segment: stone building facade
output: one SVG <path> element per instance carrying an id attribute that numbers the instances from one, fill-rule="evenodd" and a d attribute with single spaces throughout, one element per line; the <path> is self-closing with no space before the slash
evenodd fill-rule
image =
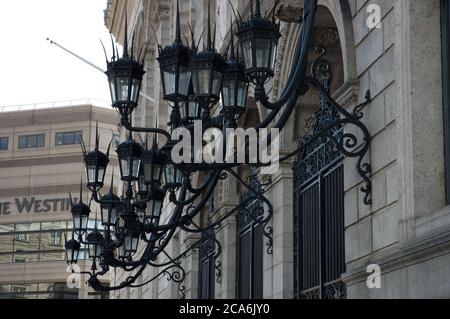
<path id="1" fill-rule="evenodd" d="M 343 164 L 345 267 L 340 279 L 346 285 L 346 298 L 450 298 L 450 276 L 447 271 L 450 260 L 450 208 L 446 191 L 448 177 L 445 133 L 449 124 L 444 86 L 449 75 L 443 67 L 447 60 L 444 35 L 448 26 L 444 0 L 320 0 L 312 43 L 325 48 L 333 69 L 332 94 L 337 101 L 350 110 L 364 101 L 366 91 L 370 90 L 372 100 L 365 110 L 363 120 L 372 135 L 370 150 L 365 160 L 372 164 L 372 201 L 370 205 L 364 204 L 363 181 L 358 173 L 356 159 L 344 158 Z M 105 11 L 105 24 L 122 44 L 125 18 L 127 13 L 130 29 L 136 30 L 138 42 L 151 41 L 143 89 L 153 100 L 141 100 L 134 121 L 143 126 L 152 126 L 158 118 L 159 126 L 165 126 L 170 110 L 163 100 L 157 57 L 157 44 L 167 45 L 173 41 L 176 0 L 110 0 Z M 298 219 L 298 197 L 294 196 L 295 174 L 292 163 L 282 163 L 278 172 L 272 176 L 266 194 L 275 209 L 271 225 L 273 232 L 273 253 L 262 255 L 262 298 L 292 298 L 298 296 L 295 279 L 298 266 L 293 226 Z M 286 82 L 291 67 L 296 38 L 301 26 L 298 22 L 302 12 L 303 0 L 283 0 L 275 13 L 280 20 L 283 37 L 280 41 L 274 80 L 269 83 L 272 98 L 276 99 Z M 221 278 L 213 283 L 215 298 L 236 298 L 237 294 L 237 239 L 235 218 L 229 218 L 215 235 L 222 243 Z M 314 124 L 314 113 L 317 109 L 317 96 L 308 94 L 299 99 L 297 108 L 281 134 L 281 150 L 286 154 L 294 150 L 301 139 Z M 250 11 L 248 0 L 211 0 L 214 21 L 216 28 L 215 47 L 223 49 L 229 40 L 230 18 L 233 14 L 230 3 L 245 17 Z M 111 298 L 179 298 L 177 286 L 163 278 L 138 289 L 126 289 L 112 293 Z M 198 36 L 205 29 L 207 0 L 181 0 L 181 18 L 183 31 L 189 39 L 188 23 Z M 214 218 L 235 207 L 243 190 L 233 178 L 222 181 L 210 206 Z M 187 274 L 184 284 L 186 298 L 199 297 L 199 256 L 194 253 L 182 260 Z M 250 99 L 248 109 L 241 119 L 241 125 L 251 127 L 265 116 L 267 111 Z M 199 238 L 181 232 L 171 241 L 170 250 L 175 255 Z M 381 285 L 377 288 L 368 288 L 367 281 L 371 273 L 368 268 L 381 270 Z M 262 1 L 263 11 L 271 13 L 273 0 Z M 144 282 L 158 272 L 150 268 L 139 281 Z M 120 282 L 127 274 L 116 272 L 112 281 Z M 311 60 L 318 55 L 311 49 Z M 249 176 L 244 169 L 240 175 Z"/>

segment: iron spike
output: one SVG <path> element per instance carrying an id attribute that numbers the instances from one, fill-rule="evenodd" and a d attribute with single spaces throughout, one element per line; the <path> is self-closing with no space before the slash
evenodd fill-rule
<path id="1" fill-rule="evenodd" d="M 179 44 L 181 44 L 182 40 L 181 39 L 181 30 L 180 13 L 180 7 L 179 0 L 177 0 L 176 15 L 176 37 L 175 42 Z"/>
<path id="2" fill-rule="evenodd" d="M 261 15 L 261 5 L 260 0 L 256 0 L 255 11 L 255 16 L 260 17 Z"/>
<path id="3" fill-rule="evenodd" d="M 211 36 L 211 11 L 210 13 L 211 7 L 211 0 L 208 0 L 208 13 L 207 30 L 207 47 L 208 49 L 212 49 Z"/>
<path id="4" fill-rule="evenodd" d="M 128 14 L 126 11 L 125 20 L 125 29 L 124 40 L 124 44 L 123 57 L 127 58 L 129 56 L 128 53 Z"/>

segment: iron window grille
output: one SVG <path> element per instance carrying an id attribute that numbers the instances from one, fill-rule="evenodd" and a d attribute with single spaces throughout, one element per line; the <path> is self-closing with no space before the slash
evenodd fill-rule
<path id="1" fill-rule="evenodd" d="M 294 297 L 301 299 L 346 299 L 346 286 L 340 279 L 345 270 L 344 213 L 344 193 L 343 156 L 336 147 L 332 140 L 327 137 L 319 138 L 313 143 L 308 143 L 311 137 L 338 120 L 339 115 L 322 93 L 320 94 L 318 110 L 315 114 L 315 123 L 312 131 L 301 140 L 300 144 L 308 144 L 299 155 L 294 166 L 294 274 Z M 329 94 L 332 77 L 330 72 L 325 72 L 322 81 L 324 87 Z M 331 133 L 336 140 L 341 139 L 344 133 L 342 127 L 336 127 Z M 321 60 L 323 66 L 329 66 L 328 62 Z"/>

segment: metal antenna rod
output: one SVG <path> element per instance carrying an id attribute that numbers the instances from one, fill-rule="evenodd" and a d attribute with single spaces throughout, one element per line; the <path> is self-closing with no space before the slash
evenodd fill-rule
<path id="1" fill-rule="evenodd" d="M 80 56 L 64 47 L 56 42 L 48 38 L 47 39 L 51 45 L 54 45 L 69 54 L 99 71 L 104 74 L 105 74 L 106 70 L 105 70 L 89 61 Z M 147 95 L 142 92 L 140 92 L 140 96 L 141 96 L 151 102 L 151 103 L 155 103 L 155 99 L 154 99 Z"/>

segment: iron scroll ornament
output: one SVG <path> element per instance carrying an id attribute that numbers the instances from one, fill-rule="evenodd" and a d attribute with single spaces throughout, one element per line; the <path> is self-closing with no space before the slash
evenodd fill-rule
<path id="1" fill-rule="evenodd" d="M 168 244 L 178 229 L 192 233 L 202 233 L 216 228 L 229 217 L 249 203 L 245 199 L 236 207 L 205 228 L 200 227 L 193 222 L 213 194 L 219 181 L 231 174 L 244 184 L 233 169 L 243 164 L 229 163 L 202 163 L 190 165 L 180 165 L 176 168 L 180 171 L 181 178 L 161 189 L 175 207 L 163 222 L 145 224 L 133 220 L 126 227 L 128 231 L 139 234 L 139 238 L 146 244 L 136 260 L 129 256 L 118 259 L 116 252 L 125 241 L 112 237 L 110 226 L 106 228 L 100 256 L 94 257 L 89 283 L 95 290 L 112 291 L 134 285 L 147 266 L 162 267 L 173 265 L 175 271 L 177 263 L 187 252 L 170 260 L 169 264 L 157 265 L 153 263 L 159 255 L 163 255 Z M 265 90 L 263 81 L 255 81 L 255 99 L 271 112 L 255 129 L 266 128 L 273 125 L 274 128 L 283 129 L 297 105 L 298 99 L 311 89 L 317 90 L 340 115 L 339 119 L 315 134 L 295 151 L 282 158 L 281 162 L 286 161 L 300 153 L 309 144 L 325 138 L 333 142 L 338 150 L 347 157 L 358 158 L 358 171 L 367 185 L 361 190 L 366 194 L 365 203 L 370 204 L 371 183 L 370 178 L 370 165 L 363 162 L 370 146 L 371 136 L 361 120 L 363 107 L 370 102 L 370 93 L 366 102 L 356 107 L 353 113 L 347 111 L 335 101 L 317 77 L 321 74 L 314 72 L 307 76 L 309 47 L 317 9 L 317 0 L 305 0 L 301 29 L 298 36 L 294 59 L 293 67 L 289 75 L 286 87 L 282 91 L 278 101 L 270 102 Z M 118 200 L 114 200 L 101 198 L 98 187 L 90 188 L 93 200 L 101 205 L 114 204 L 121 210 L 120 217 L 129 217 L 151 200 L 152 192 L 138 200 L 134 195 L 132 180 L 136 176 L 131 176 L 126 181 L 124 196 Z M 122 112 L 121 124 L 130 132 L 129 139 L 132 143 L 122 143 L 132 151 L 131 161 L 139 151 L 132 139 L 132 133 L 147 133 L 161 136 L 168 143 L 161 149 L 156 150 L 163 153 L 173 145 L 170 133 L 158 128 L 144 128 L 132 127 L 130 113 Z M 111 267 L 120 268 L 128 272 L 134 272 L 122 283 L 112 288 L 100 283 L 98 277 L 106 274 Z M 227 128 L 236 127 L 236 119 L 226 114 L 211 119 L 209 112 L 203 112 L 205 122 L 223 129 L 225 134 Z M 363 144 L 359 147 L 357 136 L 346 132 L 337 138 L 331 133 L 336 127 L 352 125 L 363 132 Z M 272 230 L 267 226 L 273 214 L 273 207 L 269 200 L 262 193 L 256 193 L 257 198 L 268 207 L 266 216 L 259 221 L 265 225 L 268 236 Z M 202 185 L 196 187 L 191 184 L 192 175 L 198 172 L 208 172 Z M 178 35 L 174 48 L 178 55 L 181 51 L 181 40 Z M 263 163 L 247 164 L 254 169 L 268 165 Z M 127 53 L 122 60 L 133 60 L 133 49 L 130 57 Z M 180 110 L 175 105 L 173 111 L 175 120 Z M 261 21 L 261 12 L 251 17 Z M 179 13 L 177 9 L 177 29 L 179 29 Z M 84 243 L 82 234 L 78 234 L 79 241 Z M 222 143 L 226 145 L 226 133 Z M 93 184 L 97 187 L 97 177 Z M 115 60 L 108 64 L 114 66 Z M 241 26 L 250 26 L 241 22 Z M 314 64 L 321 65 L 319 60 Z M 272 140 L 270 134 L 267 140 Z M 259 0 L 256 2 L 259 9 Z M 97 270 L 97 264 L 101 270 Z"/>

